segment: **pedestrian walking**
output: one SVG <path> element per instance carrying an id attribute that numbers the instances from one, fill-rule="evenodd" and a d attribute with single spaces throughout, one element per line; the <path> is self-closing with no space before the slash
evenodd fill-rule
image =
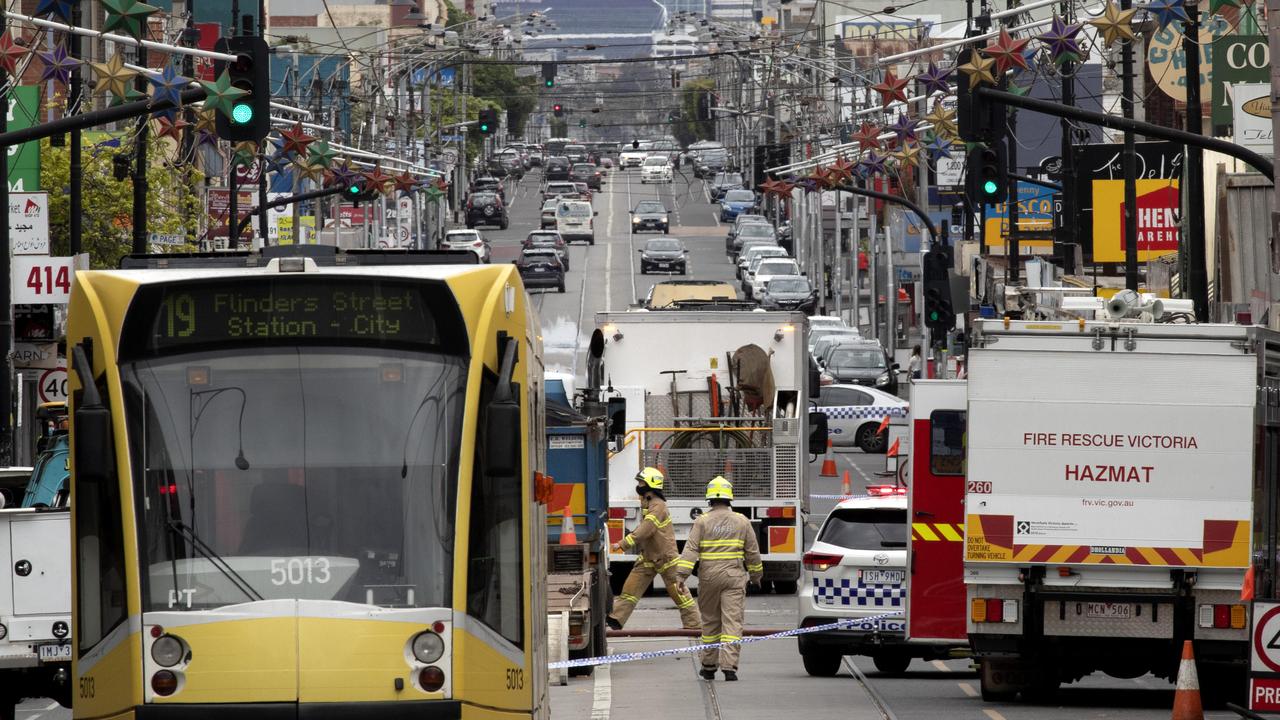
<path id="1" fill-rule="evenodd" d="M 661 575 L 669 595 L 679 611 L 683 628 L 696 629 L 701 626 L 697 604 L 678 579 L 676 568 L 679 557 L 672 524 L 663 495 L 664 474 L 656 468 L 646 467 L 636 475 L 637 492 L 641 500 L 641 521 L 635 530 L 611 548 L 616 553 L 635 553 L 638 557 L 622 588 L 622 593 L 615 598 L 612 611 L 606 620 L 610 628 L 618 631 L 626 624 L 640 598 L 651 585 L 655 576 Z"/>
<path id="2" fill-rule="evenodd" d="M 702 620 L 702 644 L 709 644 L 741 641 L 747 583 L 759 584 L 764 571 L 755 534 L 749 519 L 731 509 L 733 497 L 732 484 L 720 475 L 708 482 L 706 497 L 710 509 L 696 519 L 678 563 L 678 574 L 681 586 L 700 561 L 698 607 Z M 704 649 L 701 654 L 701 678 L 713 681 L 717 668 L 721 670 L 726 681 L 736 681 L 740 649 L 739 643 Z"/>
<path id="3" fill-rule="evenodd" d="M 908 364 L 908 370 L 910 379 L 914 380 L 922 378 L 923 359 L 922 354 L 922 346 L 918 344 L 913 347 Z"/>

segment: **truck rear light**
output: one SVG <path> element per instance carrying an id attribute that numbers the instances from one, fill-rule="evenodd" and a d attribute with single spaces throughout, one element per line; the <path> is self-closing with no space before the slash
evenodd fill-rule
<path id="1" fill-rule="evenodd" d="M 982 623 L 987 621 L 987 604 L 985 599 L 979 598 L 974 598 L 971 602 L 971 620 L 975 623 Z"/>
<path id="2" fill-rule="evenodd" d="M 1004 604 L 998 600 L 987 600 L 985 604 L 986 606 L 986 622 L 993 623 L 998 623 L 1003 622 L 1004 618 L 1003 614 Z"/>
<path id="3" fill-rule="evenodd" d="M 1213 616 L 1213 626 L 1217 629 L 1225 629 L 1230 627 L 1230 606 L 1223 604 L 1214 605 Z"/>
<path id="4" fill-rule="evenodd" d="M 843 558 L 839 555 L 813 552 L 808 552 L 803 557 L 802 562 L 805 569 L 813 571 L 823 572 L 834 566 L 839 565 Z"/>
<path id="5" fill-rule="evenodd" d="M 1244 629 L 1247 625 L 1247 610 L 1245 605 L 1241 604 L 1231 605 L 1230 618 L 1230 627 L 1233 629 Z"/>
<path id="6" fill-rule="evenodd" d="M 608 517 L 611 519 L 625 519 L 627 515 L 626 514 L 626 508 L 614 508 L 610 507 L 608 513 Z"/>
<path id="7" fill-rule="evenodd" d="M 1015 600 L 1005 600 L 1003 603 L 1003 621 L 1006 623 L 1014 623 L 1018 622 L 1018 602 Z"/>
<path id="8" fill-rule="evenodd" d="M 1214 606 L 1206 604 L 1199 606 L 1198 621 L 1199 627 L 1204 628 L 1212 628 L 1214 624 Z"/>
<path id="9" fill-rule="evenodd" d="M 1018 623 L 1018 602 L 1014 600 L 1004 600 L 997 598 L 973 598 L 971 602 L 971 620 L 975 623 Z"/>
<path id="10" fill-rule="evenodd" d="M 795 518 L 795 507 L 771 507 L 769 508 L 764 508 L 764 517 L 771 518 Z"/>

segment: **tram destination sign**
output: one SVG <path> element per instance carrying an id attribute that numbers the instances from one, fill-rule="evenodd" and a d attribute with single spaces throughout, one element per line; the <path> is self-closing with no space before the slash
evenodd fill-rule
<path id="1" fill-rule="evenodd" d="M 430 345 L 439 343 L 439 334 L 429 301 L 420 284 L 366 280 L 347 282 L 328 277 L 321 281 L 302 279 L 264 283 L 247 282 L 246 278 L 142 287 L 131 308 L 126 330 L 147 354 L 179 352 L 201 346 L 224 346 L 230 343 L 262 344 L 397 344 Z"/>

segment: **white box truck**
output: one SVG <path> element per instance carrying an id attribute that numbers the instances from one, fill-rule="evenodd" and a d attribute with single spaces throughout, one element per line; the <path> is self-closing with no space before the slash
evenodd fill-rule
<path id="1" fill-rule="evenodd" d="M 671 309 L 597 313 L 596 324 L 603 342 L 599 367 L 617 441 L 609 459 L 609 540 L 615 543 L 640 520 L 635 475 L 644 466 L 656 466 L 665 473 L 665 495 L 680 546 L 697 518 L 705 509 L 705 484 L 719 474 L 734 482 L 734 509 L 750 518 L 756 530 L 765 568 L 764 583 L 782 593 L 795 593 L 800 572 L 803 522 L 808 500 L 806 468 L 810 437 L 809 392 L 812 381 L 806 341 L 807 321 L 803 313 L 750 310 Z M 617 592 L 636 556 L 610 555 L 612 581 Z M 825 419 L 815 421 L 825 449 Z"/>
<path id="2" fill-rule="evenodd" d="M 1241 590 L 1256 533 L 1274 535 L 1275 484 L 1280 391 L 1280 335 L 1257 327 L 1073 320 L 1069 321 L 978 321 L 969 348 L 964 577 L 967 594 L 967 633 L 979 664 L 983 698 L 1042 697 L 1095 671 L 1128 679 L 1147 674 L 1175 679 L 1183 640 L 1194 640 L 1202 691 L 1212 696 L 1244 694 L 1249 618 Z"/>

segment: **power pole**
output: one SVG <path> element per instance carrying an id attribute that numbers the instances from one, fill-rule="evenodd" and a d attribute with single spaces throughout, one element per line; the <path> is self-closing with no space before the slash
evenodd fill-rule
<path id="1" fill-rule="evenodd" d="M 1125 267 L 1126 289 L 1138 291 L 1138 254 L 1137 250 L 1138 232 L 1136 205 L 1136 158 L 1135 139 L 1133 131 L 1126 129 L 1123 135 L 1123 147 L 1122 159 L 1124 182 L 1124 228 L 1126 269 Z M 1134 56 L 1132 40 L 1122 40 L 1122 90 L 1121 105 L 1123 117 L 1127 120 L 1134 120 Z M 1120 0 L 1120 9 L 1126 11 L 1132 9 L 1132 0 Z"/>
<path id="2" fill-rule="evenodd" d="M 1186 146 L 1187 160 L 1187 216 L 1189 232 L 1183 237 L 1183 245 L 1188 255 L 1188 290 L 1193 302 L 1197 322 L 1209 322 L 1208 285 L 1205 234 L 1203 150 L 1195 145 Z M 1203 135 L 1200 72 L 1199 18 L 1200 12 L 1197 0 L 1188 0 L 1185 4 L 1189 19 L 1184 28 L 1183 48 L 1187 64 L 1187 107 L 1186 130 L 1196 135 Z M 1136 240 L 1130 243 L 1136 247 Z"/>
<path id="3" fill-rule="evenodd" d="M 0 148 L 0 207 L 6 215 L 5 221 L 0 224 L 0 303 L 3 311 L 0 315 L 0 372 L 4 373 L 0 380 L 0 462 L 7 466 L 12 465 L 13 454 L 12 413 L 12 390 L 13 376 L 11 360 L 12 335 L 11 246 L 10 230 L 7 218 L 10 200 L 9 189 L 8 148 Z M 6 132 L 9 112 L 16 104 L 16 98 L 12 92 L 4 97 L 4 112 L 0 112 L 0 133 Z M 5 13 L 0 13 L 0 34 L 7 31 L 7 21 Z M 0 86 L 8 82 L 7 73 L 0 67 Z"/>
<path id="4" fill-rule="evenodd" d="M 139 254 L 147 252 L 147 211 L 146 204 L 148 189 L 147 177 L 149 130 L 150 115 L 143 115 L 138 118 L 137 124 L 134 172 L 132 178 L 133 193 L 132 220 L 132 253 Z M 136 64 L 142 67 L 147 67 L 147 49 L 139 44 L 137 49 Z M 144 75 L 140 74 L 135 80 L 135 88 L 146 95 L 146 80 Z"/>
<path id="5" fill-rule="evenodd" d="M 1061 170 L 1059 179 L 1061 183 L 1062 219 L 1056 230 L 1064 273 L 1069 275 L 1076 273 L 1075 260 L 1076 235 L 1074 226 L 1075 218 L 1075 193 L 1073 147 L 1072 139 L 1073 127 L 1067 119 L 1063 118 L 1060 122 L 1061 132 Z M 1076 63 L 1067 62 L 1063 64 L 1062 73 L 1061 97 L 1063 105 L 1075 105 L 1075 73 Z M 1064 1 L 1059 8 L 1065 22 L 1070 23 L 1073 17 L 1073 7 L 1071 2 Z"/>
<path id="6" fill-rule="evenodd" d="M 73 257 L 81 252 L 83 227 L 82 186 L 82 163 L 81 130 L 75 129 L 70 132 L 69 165 L 69 252 Z M 68 114 L 79 114 L 82 97 L 82 78 L 78 65 L 71 73 L 68 103 Z M 74 33 L 67 33 L 65 40 L 68 46 L 68 53 L 77 58 L 83 58 L 81 36 Z M 72 7 L 71 25 L 75 27 L 81 23 L 81 3 L 77 0 Z"/>

